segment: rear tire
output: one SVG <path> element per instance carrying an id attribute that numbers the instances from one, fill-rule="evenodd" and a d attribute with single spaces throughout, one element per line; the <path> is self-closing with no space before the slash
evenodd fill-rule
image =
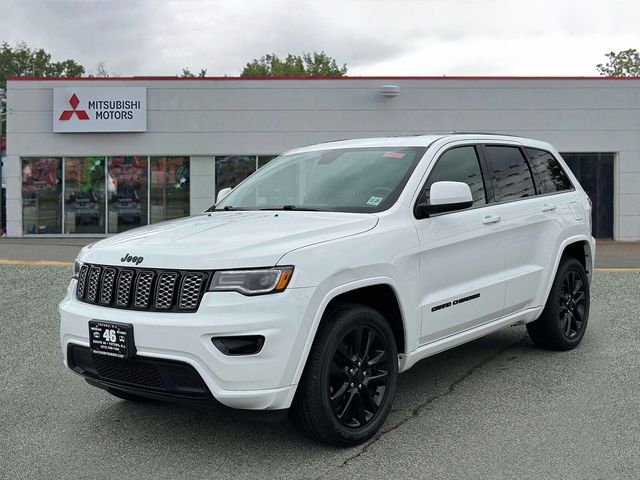
<path id="1" fill-rule="evenodd" d="M 321 323 L 307 361 L 290 414 L 300 430 L 309 438 L 337 446 L 352 446 L 364 442 L 376 434 L 383 424 L 390 410 L 395 393 L 398 373 L 397 349 L 393 333 L 383 316 L 372 308 L 357 304 L 339 304 Z"/>
<path id="2" fill-rule="evenodd" d="M 577 259 L 569 257 L 563 257 L 561 261 L 544 309 L 540 317 L 534 322 L 527 324 L 527 328 L 530 338 L 537 347 L 554 350 L 565 351 L 575 348 L 581 341 L 586 331 L 590 305 L 590 293 L 588 276 L 583 266 Z"/>

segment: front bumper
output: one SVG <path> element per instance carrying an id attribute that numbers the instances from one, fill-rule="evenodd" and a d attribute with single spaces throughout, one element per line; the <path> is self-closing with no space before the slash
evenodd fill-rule
<path id="1" fill-rule="evenodd" d="M 165 313 L 125 310 L 97 306 L 80 302 L 75 299 L 75 281 L 71 281 L 66 298 L 60 303 L 60 337 L 65 365 L 73 368 L 73 361 L 69 362 L 69 347 L 75 345 L 89 347 L 88 323 L 91 319 L 132 324 L 137 357 L 180 362 L 193 368 L 216 400 L 230 407 L 243 409 L 276 410 L 288 408 L 292 402 L 296 387 L 293 381 L 310 329 L 314 314 L 308 310 L 316 288 L 290 288 L 278 294 L 248 297 L 235 292 L 205 293 L 197 313 Z M 261 335 L 265 337 L 264 345 L 259 353 L 252 355 L 226 356 L 211 343 L 212 336 Z"/>

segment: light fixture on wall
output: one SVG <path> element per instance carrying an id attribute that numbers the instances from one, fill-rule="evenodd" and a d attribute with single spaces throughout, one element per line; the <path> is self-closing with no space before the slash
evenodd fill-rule
<path id="1" fill-rule="evenodd" d="M 383 96 L 388 98 L 392 98 L 398 96 L 400 92 L 400 87 L 397 85 L 387 84 L 389 85 L 382 85 L 379 89 L 379 94 Z"/>

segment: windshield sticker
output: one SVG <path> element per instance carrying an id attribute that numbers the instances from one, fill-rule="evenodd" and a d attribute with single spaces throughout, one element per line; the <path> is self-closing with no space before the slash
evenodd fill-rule
<path id="1" fill-rule="evenodd" d="M 405 157 L 406 153 L 398 152 L 385 152 L 382 156 L 386 158 L 397 158 L 397 159 Z"/>
<path id="2" fill-rule="evenodd" d="M 376 206 L 377 206 L 383 201 L 383 197 L 371 196 L 367 202 L 366 201 L 367 205 Z"/>

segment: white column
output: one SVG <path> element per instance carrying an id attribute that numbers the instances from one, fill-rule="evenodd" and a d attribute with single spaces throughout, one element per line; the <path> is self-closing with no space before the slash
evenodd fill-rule
<path id="1" fill-rule="evenodd" d="M 207 209 L 215 203 L 215 168 L 213 156 L 190 156 L 190 215 L 197 214 Z"/>
<path id="2" fill-rule="evenodd" d="M 6 187 L 6 193 L 7 237 L 22 237 L 22 199 L 21 195 L 22 189 L 22 176 L 19 156 L 10 155 L 6 157 L 2 171 L 2 180 Z"/>

